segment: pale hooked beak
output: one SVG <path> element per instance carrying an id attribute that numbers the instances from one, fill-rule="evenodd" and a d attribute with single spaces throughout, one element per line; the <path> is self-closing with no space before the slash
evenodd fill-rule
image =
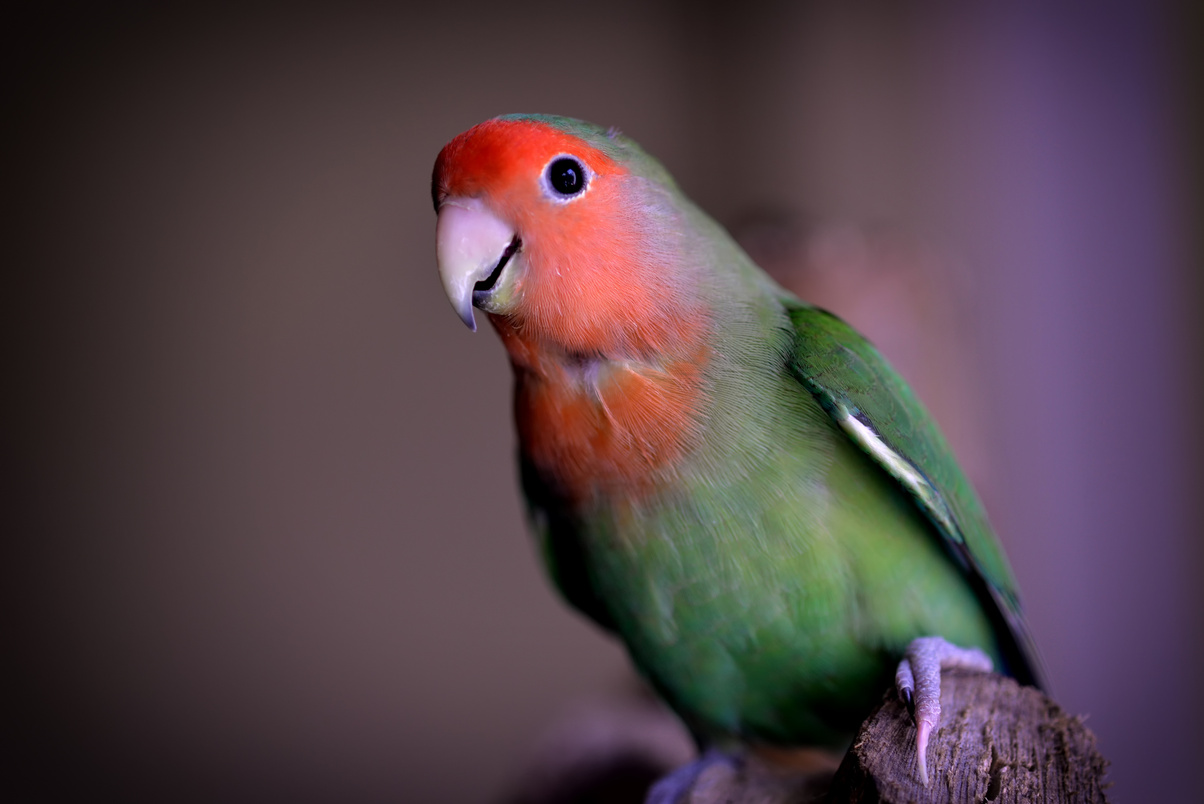
<path id="1" fill-rule="evenodd" d="M 505 266 L 522 245 L 513 229 L 498 218 L 477 198 L 451 197 L 444 200 L 439 208 L 436 232 L 436 253 L 439 270 L 448 299 L 465 324 L 476 331 L 473 309 L 474 301 L 483 301 L 495 286 Z"/>

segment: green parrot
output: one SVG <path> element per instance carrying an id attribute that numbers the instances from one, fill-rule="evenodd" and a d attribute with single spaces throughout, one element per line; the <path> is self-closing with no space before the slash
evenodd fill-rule
<path id="1" fill-rule="evenodd" d="M 1018 600 L 1015 580 L 978 499 L 924 408 L 872 345 L 840 319 L 791 295 L 760 270 L 721 227 L 685 197 L 663 166 L 618 131 L 563 117 L 509 114 L 480 124 L 451 140 L 437 157 L 432 182 L 439 270 L 448 298 L 466 325 L 475 330 L 474 307 L 485 313 L 505 346 L 512 366 L 522 488 L 547 571 L 566 600 L 623 641 L 636 667 L 687 725 L 706 753 L 653 787 L 648 801 L 673 801 L 708 763 L 760 746 L 845 746 L 892 676 L 901 695 L 915 706 L 917 771 L 927 783 L 926 744 L 938 721 L 941 667 L 1001 668 L 1023 683 L 1040 684 L 1039 660 Z"/>

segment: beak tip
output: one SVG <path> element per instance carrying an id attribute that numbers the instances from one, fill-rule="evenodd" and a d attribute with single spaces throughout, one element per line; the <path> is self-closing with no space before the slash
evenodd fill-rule
<path id="1" fill-rule="evenodd" d="M 477 332 L 474 313 L 474 309 L 470 300 L 465 303 L 454 305 L 459 316 L 464 325 L 473 332 Z"/>

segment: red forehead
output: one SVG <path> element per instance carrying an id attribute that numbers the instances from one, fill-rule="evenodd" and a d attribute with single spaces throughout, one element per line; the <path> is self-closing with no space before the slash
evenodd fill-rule
<path id="1" fill-rule="evenodd" d="M 473 196 L 510 190 L 522 183 L 529 183 L 553 157 L 563 154 L 571 154 L 583 160 L 594 173 L 603 175 L 617 171 L 617 166 L 612 159 L 580 138 L 547 124 L 528 120 L 507 120 L 493 119 L 480 124 L 459 135 L 446 145 L 436 161 L 434 176 L 436 203 L 441 195 Z"/>

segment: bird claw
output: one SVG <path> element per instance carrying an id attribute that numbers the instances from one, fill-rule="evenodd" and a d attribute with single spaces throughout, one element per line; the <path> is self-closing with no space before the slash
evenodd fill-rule
<path id="1" fill-rule="evenodd" d="M 927 787 L 928 779 L 926 755 L 929 737 L 940 722 L 940 674 L 943 669 L 962 668 L 987 672 L 992 670 L 992 660 L 979 648 L 962 648 L 952 644 L 940 637 L 920 637 L 911 642 L 897 668 L 895 682 L 900 698 L 909 705 L 916 720 L 916 751 L 918 775 L 922 784 Z"/>
<path id="2" fill-rule="evenodd" d="M 649 790 L 644 804 L 684 804 L 690 800 L 689 796 L 700 776 L 709 768 L 718 764 L 737 765 L 737 758 L 711 747 L 697 759 L 676 769 L 655 782 Z"/>

